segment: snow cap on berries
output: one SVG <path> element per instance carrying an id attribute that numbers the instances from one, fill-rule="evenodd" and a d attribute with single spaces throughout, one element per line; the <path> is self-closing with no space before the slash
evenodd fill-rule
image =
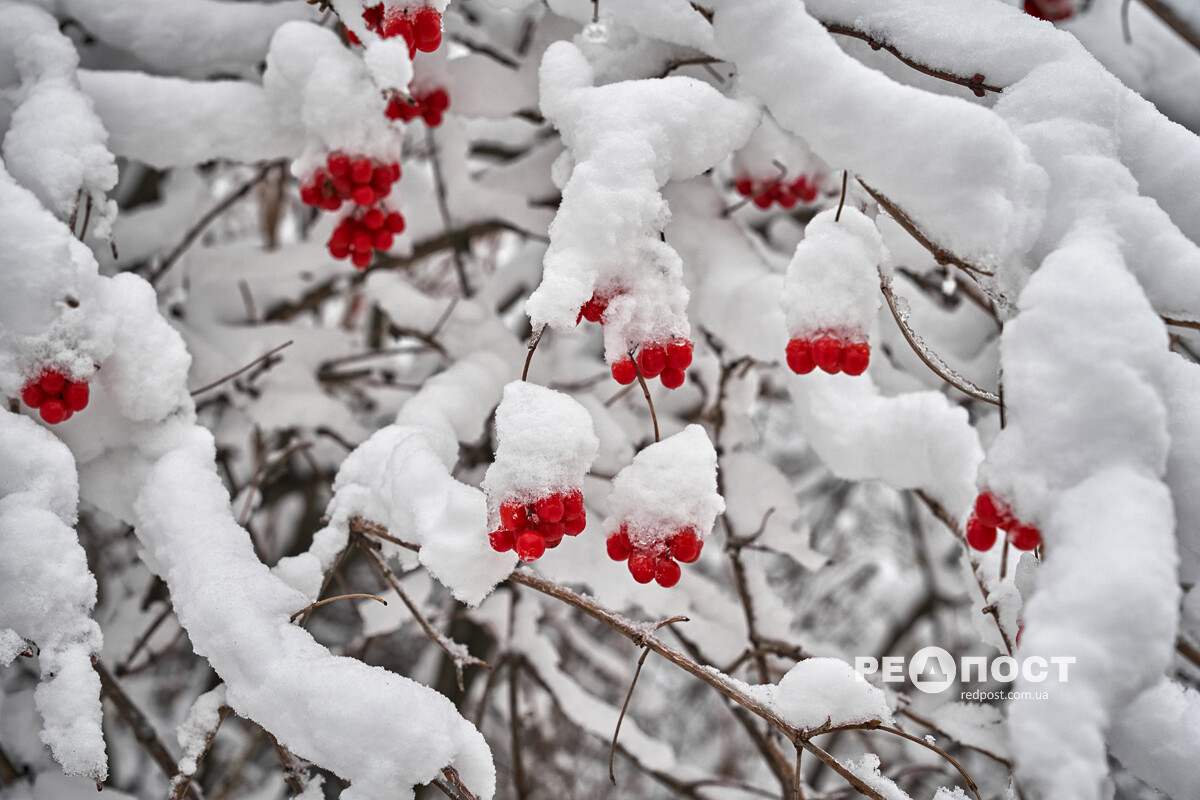
<path id="1" fill-rule="evenodd" d="M 594 432 L 591 415 L 584 407 L 566 394 L 524 381 L 513 381 L 506 386 L 496 413 L 496 456 L 481 485 L 488 495 L 494 519 L 499 502 L 513 500 L 529 502 L 548 494 L 578 489 L 599 452 L 599 441 Z"/>
<path id="2" fill-rule="evenodd" d="M 609 518 L 604 528 L 609 536 L 622 525 L 626 526 L 631 543 L 638 547 L 647 547 L 668 538 L 678 530 L 691 527 L 702 541 L 711 530 L 717 515 L 725 510 L 725 502 L 717 490 L 717 455 L 708 435 L 701 426 L 693 424 L 678 433 L 644 449 L 613 480 L 609 503 Z"/>
<path id="3" fill-rule="evenodd" d="M 873 221 L 854 208 L 845 205 L 838 220 L 834 209 L 822 212 L 810 221 L 788 267 L 781 302 L 791 337 L 807 338 L 821 331 L 833 331 L 844 337 L 859 335 L 864 339 L 880 306 L 878 268 L 887 255 L 881 236 Z"/>

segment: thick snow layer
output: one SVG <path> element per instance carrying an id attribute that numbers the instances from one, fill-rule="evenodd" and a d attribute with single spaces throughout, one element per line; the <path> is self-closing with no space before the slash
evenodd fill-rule
<path id="1" fill-rule="evenodd" d="M 708 435 L 701 426 L 692 424 L 676 434 L 643 449 L 613 480 L 609 503 L 609 516 L 605 523 L 606 534 L 611 534 L 624 524 L 634 546 L 647 548 L 684 528 L 691 527 L 702 541 L 710 533 L 717 515 L 724 511 L 726 504 L 716 489 L 717 456 Z"/>
<path id="2" fill-rule="evenodd" d="M 101 723 L 100 684 L 90 660 L 102 651 L 101 629 L 89 615 L 96 602 L 96 582 L 88 568 L 86 555 L 73 529 L 78 499 L 78 485 L 72 455 L 52 434 L 25 418 L 0 410 L 0 553 L 0 630 L 8 629 L 38 645 L 42 682 L 36 690 L 36 707 L 43 720 L 42 738 L 66 773 L 104 780 L 108 769 Z"/>
<path id="3" fill-rule="evenodd" d="M 503 398 L 496 412 L 496 443 L 495 460 L 489 467 L 482 486 L 488 497 L 494 522 L 500 503 L 514 501 L 530 503 L 549 494 L 566 493 L 582 489 L 583 479 L 599 452 L 599 441 L 594 432 L 591 417 L 587 410 L 570 396 L 526 381 L 515 381 L 505 386 Z"/>
<path id="4" fill-rule="evenodd" d="M 1200 786 L 1196 781 L 1195 743 L 1200 740 L 1200 694 L 1195 689 L 1164 679 L 1132 699 L 1114 722 L 1109 741 L 1111 752 L 1125 767 L 1151 786 L 1176 800 L 1194 800 L 1200 796 Z"/>
<path id="5" fill-rule="evenodd" d="M 757 118 L 756 112 L 697 80 L 676 76 L 658 80 L 629 81 L 595 87 L 593 69 L 578 47 L 561 41 L 546 50 L 540 71 L 542 112 L 559 130 L 568 150 L 555 166 L 561 169 L 563 199 L 551 228 L 542 281 L 525 306 L 535 327 L 547 324 L 564 329 L 575 326 L 580 307 L 595 294 L 611 298 L 604 318 L 606 353 L 610 361 L 620 360 L 636 344 L 687 336 L 690 330 L 685 315 L 687 300 L 679 254 L 659 237 L 670 216 L 659 190 L 668 180 L 684 180 L 712 167 L 749 137 Z"/>
<path id="6" fill-rule="evenodd" d="M 881 236 L 873 221 L 855 209 L 842 208 L 840 219 L 834 209 L 823 211 L 810 221 L 788 267 L 786 282 L 781 298 L 789 332 L 793 338 L 809 338 L 822 331 L 830 331 L 844 338 L 864 340 L 881 304 L 878 271 L 887 257 Z"/>
<path id="7" fill-rule="evenodd" d="M 883 691 L 869 683 L 847 663 L 839 659 L 814 657 L 799 662 L 781 679 L 774 694 L 772 705 L 773 710 L 789 723 L 801 729 L 813 730 L 827 724 L 837 726 L 877 721 L 890 724 L 892 717 Z"/>

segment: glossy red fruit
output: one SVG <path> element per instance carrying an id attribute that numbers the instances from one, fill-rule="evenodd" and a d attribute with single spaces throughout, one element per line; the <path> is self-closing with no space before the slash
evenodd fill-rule
<path id="1" fill-rule="evenodd" d="M 512 530 L 519 530 L 525 526 L 527 519 L 527 513 L 524 504 L 513 502 L 501 504 L 499 513 L 502 526 L 507 529 Z"/>
<path id="2" fill-rule="evenodd" d="M 360 269 L 366 269 L 369 265 L 372 259 L 372 253 L 370 249 L 365 250 L 358 250 L 352 253 L 351 260 L 354 265 Z"/>
<path id="3" fill-rule="evenodd" d="M 312 184 L 305 184 L 300 189 L 300 198 L 303 204 L 310 206 L 317 206 L 321 204 L 323 197 L 320 188 Z"/>
<path id="4" fill-rule="evenodd" d="M 424 7 L 416 13 L 413 26 L 417 48 L 423 52 L 432 52 L 440 46 L 442 39 L 442 23 L 441 16 L 434 8 Z"/>
<path id="5" fill-rule="evenodd" d="M 660 378 L 663 386 L 669 389 L 675 389 L 683 385 L 686 379 L 686 372 L 681 369 L 667 368 L 661 374 Z"/>
<path id="6" fill-rule="evenodd" d="M 658 584 L 665 588 L 670 588 L 677 584 L 681 576 L 681 569 L 678 563 L 669 558 L 662 558 L 657 560 L 655 570 L 655 579 Z"/>
<path id="7" fill-rule="evenodd" d="M 450 100 L 448 93 L 443 88 L 437 88 L 425 98 L 425 104 L 434 109 L 440 112 L 444 112 L 449 108 Z"/>
<path id="8" fill-rule="evenodd" d="M 666 345 L 666 355 L 667 367 L 680 370 L 685 370 L 690 366 L 693 360 L 694 346 L 690 340 L 684 339 L 674 339 Z"/>
<path id="9" fill-rule="evenodd" d="M 815 369 L 816 364 L 813 358 L 811 344 L 807 339 L 793 339 L 787 343 L 786 352 L 786 361 L 790 369 L 797 374 L 809 374 Z"/>
<path id="10" fill-rule="evenodd" d="M 796 191 L 797 197 L 803 202 L 807 204 L 813 203 L 817 198 L 819 194 L 819 188 L 814 184 L 806 184 L 801 191 Z"/>
<path id="11" fill-rule="evenodd" d="M 405 230 L 406 222 L 402 214 L 395 211 L 387 213 L 386 224 L 387 228 L 395 234 L 401 233 Z"/>
<path id="12" fill-rule="evenodd" d="M 362 220 L 364 226 L 369 229 L 374 231 L 383 228 L 386 221 L 386 216 L 382 210 L 377 208 L 372 208 L 365 213 Z"/>
<path id="13" fill-rule="evenodd" d="M 21 392 L 21 396 L 24 403 L 31 408 L 39 408 L 48 397 L 37 382 L 32 382 L 25 385 Z"/>
<path id="14" fill-rule="evenodd" d="M 561 495 L 564 509 L 563 518 L 567 520 L 574 519 L 584 515 L 584 503 L 582 493 L 578 490 Z"/>
<path id="15" fill-rule="evenodd" d="M 653 556 L 638 552 L 629 556 L 628 563 L 628 567 L 631 574 L 635 581 L 641 584 L 645 584 L 650 582 L 655 578 L 657 565 L 656 560 Z"/>
<path id="16" fill-rule="evenodd" d="M 688 528 L 678 532 L 670 539 L 670 549 L 672 557 L 682 563 L 694 563 L 699 557 L 702 551 L 703 543 L 694 530 Z"/>
<path id="17" fill-rule="evenodd" d="M 582 306 L 581 311 L 582 317 L 592 322 L 601 322 L 604 313 L 607 307 L 607 301 L 594 296 Z"/>
<path id="18" fill-rule="evenodd" d="M 513 531 L 502 528 L 489 533 L 489 542 L 492 548 L 498 552 L 505 552 L 514 548 L 516 538 Z"/>
<path id="19" fill-rule="evenodd" d="M 322 209 L 328 211 L 337 211 L 342 206 L 342 199 L 335 195 L 331 195 L 322 199 L 319 204 Z"/>
<path id="20" fill-rule="evenodd" d="M 39 379 L 39 387 L 48 395 L 56 395 L 60 393 L 64 387 L 66 380 L 65 376 L 61 373 L 54 370 L 43 372 Z"/>
<path id="21" fill-rule="evenodd" d="M 637 377 L 637 368 L 632 359 L 626 358 L 611 365 L 611 370 L 613 378 L 621 385 L 628 385 L 633 383 Z"/>
<path id="22" fill-rule="evenodd" d="M 57 424 L 67 419 L 70 413 L 68 408 L 62 400 L 55 398 L 49 398 L 39 407 L 39 414 L 44 421 L 52 425 Z"/>
<path id="23" fill-rule="evenodd" d="M 546 541 L 542 534 L 534 530 L 525 530 L 516 537 L 515 548 L 519 558 L 525 562 L 531 562 L 541 557 L 546 549 Z"/>
<path id="24" fill-rule="evenodd" d="M 427 125 L 430 127 L 437 127 L 441 125 L 443 121 L 443 112 L 428 107 L 423 109 L 422 110 L 422 117 Z"/>
<path id="25" fill-rule="evenodd" d="M 566 533 L 565 526 L 561 523 L 553 523 L 549 525 L 547 530 L 542 531 L 543 537 L 547 548 L 550 549 L 557 547 L 562 541 Z"/>
<path id="26" fill-rule="evenodd" d="M 359 252 L 368 252 L 373 248 L 374 240 L 373 236 L 369 232 L 362 230 L 357 230 L 353 235 L 351 246 L 354 251 Z"/>
<path id="27" fill-rule="evenodd" d="M 327 167 L 330 174 L 335 177 L 343 177 L 350 171 L 350 160 L 346 155 L 338 153 L 333 153 L 328 156 L 327 161 Z"/>
<path id="28" fill-rule="evenodd" d="M 364 184 L 356 187 L 353 191 L 352 198 L 356 205 L 363 207 L 371 206 L 376 200 L 376 192 L 370 185 Z"/>
<path id="29" fill-rule="evenodd" d="M 391 175 L 391 171 L 384 167 L 380 167 L 373 173 L 370 185 L 380 197 L 384 196 L 389 193 L 394 180 Z"/>
<path id="30" fill-rule="evenodd" d="M 376 30 L 381 27 L 383 20 L 383 5 L 380 4 L 364 9 L 362 17 L 369 30 Z"/>
<path id="31" fill-rule="evenodd" d="M 848 344 L 843 348 L 841 366 L 843 372 L 848 375 L 857 376 L 865 372 L 870 360 L 870 345 L 865 342 L 853 342 Z"/>
<path id="32" fill-rule="evenodd" d="M 1039 529 L 1031 525 L 1023 524 L 1019 524 L 1010 530 L 1008 534 L 1008 538 L 1011 543 L 1016 549 L 1024 551 L 1029 551 L 1033 550 L 1041 544 L 1041 537 Z"/>
<path id="33" fill-rule="evenodd" d="M 1006 528 L 1011 525 L 1013 521 L 1011 513 L 1006 504 L 989 491 L 984 491 L 977 497 L 974 509 L 975 515 L 986 525 L 997 527 Z"/>
<path id="34" fill-rule="evenodd" d="M 829 335 L 825 335 L 818 338 L 812 342 L 812 355 L 814 363 L 827 373 L 834 374 L 839 371 L 842 357 L 842 345 L 839 339 Z"/>
<path id="35" fill-rule="evenodd" d="M 780 186 L 776 198 L 780 205 L 785 209 L 790 209 L 794 208 L 797 202 L 797 197 L 790 191 L 784 187 Z"/>
<path id="36" fill-rule="evenodd" d="M 773 204 L 773 196 L 768 192 L 764 192 L 755 196 L 752 203 L 758 208 L 764 210 L 768 209 Z"/>
<path id="37" fill-rule="evenodd" d="M 748 177 L 740 177 L 734 180 L 734 188 L 741 196 L 750 196 L 753 192 L 753 181 Z"/>
<path id="38" fill-rule="evenodd" d="M 666 367 L 666 351 L 662 346 L 654 344 L 642 346 L 637 355 L 637 362 L 644 377 L 650 379 L 659 376 Z"/>
<path id="39" fill-rule="evenodd" d="M 564 505 L 561 496 L 557 494 L 552 494 L 545 497 L 540 498 L 535 502 L 534 507 L 535 512 L 540 519 L 549 522 L 558 522 L 562 520 L 564 516 Z"/>
<path id="40" fill-rule="evenodd" d="M 389 230 L 377 230 L 373 236 L 373 248 L 378 251 L 386 251 L 390 249 L 394 242 L 394 236 Z"/>
<path id="41" fill-rule="evenodd" d="M 996 527 L 988 525 L 977 516 L 973 514 L 968 520 L 966 528 L 966 541 L 971 548 L 980 551 L 990 550 L 994 545 L 997 539 L 997 531 Z"/>
<path id="42" fill-rule="evenodd" d="M 566 535 L 573 536 L 579 535 L 586 528 L 586 515 L 581 513 L 580 516 L 564 520 L 565 521 L 559 524 L 563 524 Z"/>
<path id="43" fill-rule="evenodd" d="M 633 551 L 633 547 L 625 530 L 621 529 L 607 539 L 606 546 L 609 557 L 615 561 L 622 561 L 630 557 Z"/>
<path id="44" fill-rule="evenodd" d="M 369 159 L 361 158 L 351 162 L 349 170 L 349 176 L 354 183 L 361 184 L 369 183 L 373 173 L 373 164 Z"/>
<path id="45" fill-rule="evenodd" d="M 343 243 L 331 241 L 328 246 L 331 255 L 336 259 L 344 259 L 350 257 L 350 248 L 349 243 Z"/>
<path id="46" fill-rule="evenodd" d="M 90 396 L 90 392 L 88 383 L 68 381 L 63 391 L 62 396 L 64 402 L 70 411 L 79 411 L 85 408 L 88 404 Z"/>
<path id="47" fill-rule="evenodd" d="M 399 119 L 404 122 L 408 122 L 420 115 L 420 107 L 417 105 L 411 105 L 400 98 L 395 96 L 390 99 L 385 112 L 386 116 L 390 119 Z"/>

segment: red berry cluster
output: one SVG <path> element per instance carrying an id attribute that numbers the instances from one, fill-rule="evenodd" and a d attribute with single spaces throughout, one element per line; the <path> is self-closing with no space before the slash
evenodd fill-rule
<path id="1" fill-rule="evenodd" d="M 790 369 L 797 374 L 808 374 L 818 367 L 827 373 L 834 374 L 841 372 L 853 376 L 861 375 L 866 369 L 870 360 L 870 345 L 865 341 L 853 341 L 828 333 L 824 333 L 813 339 L 796 338 L 789 341 L 786 347 L 786 360 Z"/>
<path id="2" fill-rule="evenodd" d="M 30 407 L 38 410 L 42 419 L 49 424 L 57 424 L 70 418 L 76 411 L 80 411 L 88 405 L 90 392 L 86 381 L 73 381 L 57 370 L 46 370 L 36 379 L 26 383 L 21 392 L 22 401 Z"/>
<path id="3" fill-rule="evenodd" d="M 449 96 L 445 89 L 439 87 L 429 93 L 413 95 L 411 104 L 394 94 L 389 100 L 386 110 L 386 114 L 389 119 L 402 121 L 407 123 L 418 117 L 422 117 L 429 127 L 438 127 L 442 123 L 444 112 L 448 109 L 450 102 Z"/>
<path id="4" fill-rule="evenodd" d="M 990 550 L 996 542 L 998 529 L 1006 530 L 1008 540 L 1017 550 L 1030 551 L 1041 545 L 1041 535 L 1039 529 L 1034 526 L 1020 522 L 1013 514 L 1009 506 L 989 491 L 985 491 L 978 496 L 973 511 L 968 520 L 966 528 L 966 539 L 969 546 L 976 550 L 985 551 Z"/>
<path id="5" fill-rule="evenodd" d="M 442 18 L 440 13 L 432 7 L 423 7 L 415 10 L 386 7 L 382 3 L 365 8 L 362 16 L 367 28 L 385 39 L 402 36 L 408 45 L 410 58 L 415 57 L 416 51 L 432 52 L 438 49 L 442 40 Z M 353 37 L 352 42 L 359 44 Z"/>
<path id="6" fill-rule="evenodd" d="M 810 182 L 807 176 L 801 176 L 790 184 L 780 180 L 757 182 L 745 175 L 735 180 L 734 185 L 737 192 L 744 197 L 752 197 L 754 205 L 759 208 L 765 210 L 775 203 L 786 209 L 791 209 L 799 202 L 810 204 L 818 198 L 819 190 L 816 181 Z"/>
<path id="7" fill-rule="evenodd" d="M 553 549 L 560 544 L 564 536 L 578 536 L 586 527 L 586 515 L 581 492 L 576 490 L 568 493 L 555 493 L 540 498 L 531 503 L 513 501 L 502 503 L 500 507 L 500 527 L 488 535 L 493 550 L 504 552 L 514 548 L 521 561 L 532 562 L 541 557 L 547 549 Z"/>
<path id="8" fill-rule="evenodd" d="M 1023 7 L 1024 12 L 1039 19 L 1055 22 L 1067 19 L 1074 15 L 1075 9 L 1071 0 L 1024 0 Z"/>
<path id="9" fill-rule="evenodd" d="M 301 185 L 300 196 L 304 204 L 336 212 L 346 200 L 356 206 L 336 227 L 328 243 L 330 254 L 337 259 L 350 258 L 359 269 L 366 269 L 376 249 L 382 251 L 391 247 L 394 235 L 404 231 L 406 221 L 399 212 L 386 210 L 381 204 L 402 174 L 398 162 L 383 163 L 364 157 L 352 158 L 343 153 L 335 152 L 328 156 L 325 167 L 317 169 L 308 181 Z"/>
<path id="10" fill-rule="evenodd" d="M 615 561 L 627 561 L 630 573 L 638 583 L 645 584 L 653 580 L 665 588 L 673 587 L 680 580 L 681 570 L 678 562 L 692 563 L 698 560 L 704 543 L 692 528 L 680 528 L 673 535 L 649 548 L 634 546 L 626 526 L 622 525 L 620 529 L 606 540 L 608 556 Z"/>
<path id="11" fill-rule="evenodd" d="M 694 345 L 689 339 L 677 338 L 664 343 L 645 343 L 638 349 L 636 357 L 636 367 L 633 358 L 625 358 L 612 364 L 611 369 L 613 378 L 622 385 L 628 385 L 636 381 L 638 368 L 646 379 L 660 378 L 663 386 L 669 389 L 676 389 L 684 383 L 687 369 L 692 362 Z"/>

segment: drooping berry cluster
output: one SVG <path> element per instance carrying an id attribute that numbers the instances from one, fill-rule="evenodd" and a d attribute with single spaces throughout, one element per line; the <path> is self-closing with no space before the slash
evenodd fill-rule
<path id="1" fill-rule="evenodd" d="M 860 340 L 852 340 L 829 333 L 823 333 L 813 339 L 795 338 L 789 341 L 786 347 L 786 361 L 790 369 L 797 374 L 808 374 L 818 367 L 827 373 L 834 374 L 841 372 L 853 376 L 861 375 L 866 369 L 870 360 L 870 347 L 868 342 Z"/>
<path id="2" fill-rule="evenodd" d="M 432 52 L 438 49 L 442 40 L 442 18 L 440 13 L 432 7 L 422 7 L 418 9 L 387 7 L 382 3 L 365 8 L 362 16 L 367 28 L 385 39 L 402 36 L 408 45 L 410 58 L 414 58 L 417 51 Z"/>
<path id="3" fill-rule="evenodd" d="M 405 101 L 398 95 L 394 94 L 389 100 L 386 110 L 386 114 L 389 119 L 402 121 L 407 123 L 418 117 L 422 118 L 429 127 L 439 127 L 443 120 L 444 112 L 448 109 L 450 102 L 449 96 L 445 89 L 438 88 L 429 92 L 420 94 L 414 93 L 411 103 Z"/>
<path id="4" fill-rule="evenodd" d="M 692 362 L 694 346 L 690 339 L 676 338 L 664 343 L 643 343 L 636 352 L 636 367 L 632 358 L 626 358 L 612 364 L 611 371 L 614 379 L 622 385 L 628 385 L 636 381 L 638 368 L 646 379 L 660 378 L 664 388 L 675 389 L 682 385 L 686 377 L 686 370 Z"/>
<path id="5" fill-rule="evenodd" d="M 70 380 L 63 373 L 56 370 L 46 370 L 36 378 L 26 383 L 21 392 L 22 401 L 30 407 L 38 410 L 42 419 L 49 424 L 57 424 L 68 420 L 76 412 L 87 407 L 90 397 L 88 382 Z"/>
<path id="6" fill-rule="evenodd" d="M 356 206 L 336 226 L 327 245 L 332 256 L 339 259 L 350 258 L 357 268 L 365 269 L 373 257 L 373 252 L 391 248 L 394 235 L 404 231 L 405 221 L 400 212 L 387 210 L 382 204 L 402 174 L 398 162 L 378 162 L 366 157 L 352 158 L 344 153 L 333 152 L 327 158 L 325 167 L 317 169 L 309 179 L 301 185 L 300 196 L 304 204 L 330 211 L 338 211 L 346 201 Z"/>
<path id="7" fill-rule="evenodd" d="M 1024 0 L 1023 7 L 1024 12 L 1039 19 L 1056 22 L 1071 18 L 1075 13 L 1075 9 L 1071 0 Z"/>
<path id="8" fill-rule="evenodd" d="M 514 549 L 521 560 L 525 562 L 535 561 L 549 549 L 557 547 L 565 536 L 578 536 L 586 527 L 586 515 L 581 491 L 575 490 L 570 492 L 554 493 L 538 498 L 532 502 L 510 501 L 501 504 L 499 512 L 500 526 L 489 534 L 490 544 L 495 551 L 504 552 Z"/>
<path id="9" fill-rule="evenodd" d="M 814 203 L 820 193 L 816 180 L 811 180 L 806 176 L 801 176 L 789 184 L 781 180 L 756 181 L 748 176 L 742 176 L 735 180 L 734 185 L 737 192 L 744 197 L 752 197 L 752 201 L 756 207 L 766 210 L 776 203 L 786 209 L 791 209 L 799 202 L 806 204 Z"/>
<path id="10" fill-rule="evenodd" d="M 1008 540 L 1017 550 L 1032 551 L 1041 544 L 1041 534 L 1037 527 L 1022 522 L 1016 518 L 1007 504 L 989 491 L 984 491 L 977 498 L 973 511 L 968 520 L 966 527 L 966 539 L 969 546 L 976 550 L 987 551 L 993 547 L 998 537 L 998 530 L 1006 531 Z"/>
<path id="11" fill-rule="evenodd" d="M 609 557 L 615 561 L 627 561 L 628 569 L 636 582 L 646 584 L 653 580 L 665 588 L 673 587 L 679 581 L 681 574 L 679 563 L 692 563 L 698 560 L 704 543 L 692 528 L 680 529 L 665 539 L 657 539 L 649 546 L 635 545 L 625 524 L 619 530 L 607 539 L 607 550 Z"/>

